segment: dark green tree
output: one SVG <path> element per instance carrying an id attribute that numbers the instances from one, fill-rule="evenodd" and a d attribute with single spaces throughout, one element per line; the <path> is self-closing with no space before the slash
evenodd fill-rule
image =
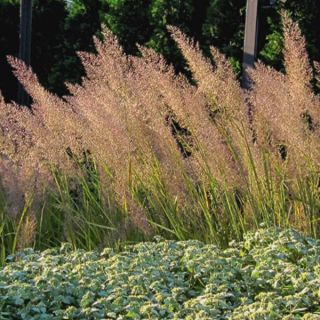
<path id="1" fill-rule="evenodd" d="M 19 0 L 15 1 L 5 1 L 1 0 L 0 3 L 0 89 L 5 97 L 8 101 L 16 98 L 17 92 L 17 82 L 11 71 L 11 67 L 9 65 L 6 60 L 6 55 L 17 55 L 19 48 Z"/>
<path id="2" fill-rule="evenodd" d="M 48 77 L 49 87 L 60 95 L 67 94 L 66 88 L 64 84 L 65 82 L 76 83 L 81 83 L 81 77 L 84 76 L 84 70 L 80 61 L 76 53 L 78 51 L 94 51 L 93 36 L 99 32 L 101 23 L 100 22 L 99 14 L 101 7 L 100 1 L 94 0 L 73 0 L 69 2 L 67 9 L 67 14 L 63 22 L 62 40 L 61 51 L 57 52 L 55 59 L 55 63 L 50 70 Z"/>
<path id="3" fill-rule="evenodd" d="M 167 25 L 171 25 L 179 27 L 184 32 L 189 35 L 191 35 L 191 27 L 194 11 L 193 0 L 174 0 L 170 1 L 162 0 L 153 0 L 148 13 L 150 26 L 152 30 L 152 34 L 146 45 L 154 49 L 158 52 L 162 54 L 179 69 L 180 69 L 184 66 L 183 59 L 173 40 L 171 38 L 166 28 Z"/>
<path id="4" fill-rule="evenodd" d="M 65 58 L 63 54 L 64 50 L 64 24 L 67 17 L 67 11 L 65 2 L 60 0 L 33 0 L 33 19 L 31 64 L 39 79 L 42 84 L 49 89 L 54 91 L 57 87 L 57 83 L 52 83 L 50 78 L 52 75 L 52 71 L 57 63 Z"/>
<path id="5" fill-rule="evenodd" d="M 33 11 L 32 66 L 44 86 L 60 95 L 68 93 L 63 82 L 79 83 L 85 73 L 75 52 L 80 51 L 94 51 L 92 36 L 99 34 L 101 23 L 106 24 L 119 39 L 126 52 L 130 54 L 138 54 L 136 43 L 148 46 L 163 54 L 180 71 L 185 69 L 184 61 L 166 29 L 167 24 L 179 27 L 183 32 L 199 41 L 202 48 L 209 54 L 209 45 L 216 46 L 230 58 L 236 70 L 240 71 L 241 67 L 246 0 L 82 0 L 34 0 Z M 277 0 L 275 8 L 269 9 L 261 9 L 259 49 L 260 53 L 259 58 L 279 69 L 282 67 L 282 36 L 280 12 L 283 8 L 290 11 L 294 19 L 298 21 L 307 39 L 308 50 L 312 60 L 319 60 L 320 36 L 320 11 L 319 0 Z M 8 101 L 16 97 L 17 85 L 4 56 L 18 54 L 19 32 L 19 0 L 0 0 L 0 87 Z"/>
<path id="6" fill-rule="evenodd" d="M 281 0 L 283 1 L 278 1 L 274 10 L 269 10 L 268 15 L 264 16 L 266 42 L 260 53 L 260 57 L 267 63 L 279 69 L 283 67 L 282 58 L 283 40 L 282 33 L 281 16 L 280 14 L 282 9 L 289 11 L 293 19 L 299 23 L 301 29 L 307 40 L 307 49 L 312 60 L 320 60 L 320 8 L 318 0 Z"/>
<path id="7" fill-rule="evenodd" d="M 203 25 L 202 29 L 204 46 L 207 48 L 212 45 L 218 48 L 230 58 L 235 69 L 238 73 L 241 68 L 242 53 L 244 33 L 245 14 L 246 6 L 246 0 L 210 0 L 206 20 Z"/>
<path id="8" fill-rule="evenodd" d="M 151 34 L 150 25 L 148 19 L 148 12 L 152 0 L 100 0 L 102 5 L 100 12 L 100 21 L 108 27 L 118 38 L 120 43 L 126 52 L 132 54 L 136 53 L 137 51 L 136 43 L 143 44 L 147 41 Z"/>

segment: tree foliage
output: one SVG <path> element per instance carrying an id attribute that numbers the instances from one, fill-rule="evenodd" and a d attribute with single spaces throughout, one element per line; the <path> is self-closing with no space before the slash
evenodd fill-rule
<path id="1" fill-rule="evenodd" d="M 184 32 L 199 41 L 202 48 L 209 55 L 209 46 L 213 45 L 217 47 L 230 58 L 234 69 L 239 72 L 241 66 L 246 0 L 240 0 L 113 0 L 34 0 L 33 11 L 33 25 L 32 66 L 39 76 L 40 82 L 49 89 L 61 95 L 67 92 L 64 82 L 79 83 L 84 73 L 76 51 L 93 51 L 92 35 L 99 34 L 101 24 L 105 24 L 117 37 L 127 53 L 136 54 L 137 48 L 136 44 L 145 45 L 154 49 L 165 56 L 179 71 L 183 70 L 184 62 L 175 45 L 168 35 L 166 25 L 172 25 L 177 26 Z M 279 69 L 282 68 L 282 53 L 283 43 L 280 19 L 280 10 L 285 9 L 292 13 L 293 20 L 298 21 L 307 39 L 307 48 L 312 60 L 319 60 L 320 36 L 318 31 L 320 27 L 320 8 L 317 0 L 285 0 L 276 2 L 275 8 L 269 9 L 261 9 L 259 48 L 260 53 L 259 57 L 267 63 Z M 0 66 L 2 73 L 0 80 L 0 88 L 8 100 L 14 98 L 17 86 L 5 58 L 8 54 L 17 55 L 18 51 L 19 13 L 19 0 L 0 0 Z"/>
<path id="2" fill-rule="evenodd" d="M 276 3 L 275 9 L 264 14 L 263 20 L 265 31 L 264 31 L 266 38 L 265 44 L 261 51 L 261 58 L 267 63 L 279 69 L 283 67 L 282 60 L 283 37 L 279 12 L 283 10 L 290 12 L 293 19 L 299 23 L 302 31 L 306 36 L 307 44 L 307 49 L 310 56 L 311 60 L 320 60 L 319 54 L 320 50 L 320 36 L 319 32 L 320 26 L 320 8 L 318 0 L 305 0 L 301 1 L 295 0 L 283 0 Z"/>

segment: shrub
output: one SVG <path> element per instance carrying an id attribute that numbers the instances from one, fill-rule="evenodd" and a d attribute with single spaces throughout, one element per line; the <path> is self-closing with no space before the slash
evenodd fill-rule
<path id="1" fill-rule="evenodd" d="M 225 250 L 193 240 L 182 242 L 164 241 L 141 243 L 137 245 L 123 247 L 121 253 L 109 248 L 99 252 L 72 251 L 66 244 L 59 249 L 52 249 L 40 252 L 28 249 L 8 258 L 10 262 L 0 272 L 0 315 L 2 319 L 11 319 L 13 314 L 18 319 L 189 319 L 318 319 L 320 311 L 319 301 L 320 243 L 312 238 L 307 238 L 294 231 L 283 231 L 271 229 L 247 234 L 243 242 L 230 244 L 230 248 Z"/>

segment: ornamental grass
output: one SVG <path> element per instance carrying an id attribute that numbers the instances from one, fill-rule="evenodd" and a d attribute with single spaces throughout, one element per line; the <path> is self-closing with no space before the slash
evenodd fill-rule
<path id="1" fill-rule="evenodd" d="M 140 56 L 126 55 L 111 32 L 103 27 L 102 39 L 94 38 L 96 53 L 78 52 L 86 72 L 81 84 L 67 84 L 70 95 L 60 98 L 44 89 L 31 69 L 15 57 L 7 57 L 14 73 L 33 100 L 30 108 L 0 101 L 0 172 L 2 192 L 0 201 L 1 211 L 0 238 L 2 261 L 7 254 L 24 247 L 47 248 L 68 241 L 75 248 L 89 249 L 149 239 L 155 235 L 178 240 L 196 239 L 226 247 L 230 240 L 242 240 L 244 232 L 262 227 L 295 228 L 314 237 L 319 237 L 319 211 L 320 207 L 319 178 L 320 152 L 319 139 L 320 99 L 313 91 L 314 73 L 305 48 L 305 40 L 297 24 L 284 12 L 283 17 L 285 74 L 275 70 L 260 62 L 250 71 L 251 87 L 248 91 L 241 88 L 229 62 L 216 48 L 211 48 L 211 57 L 205 57 L 196 43 L 174 27 L 167 28 L 186 59 L 192 78 L 180 74 L 152 49 L 140 47 Z"/>

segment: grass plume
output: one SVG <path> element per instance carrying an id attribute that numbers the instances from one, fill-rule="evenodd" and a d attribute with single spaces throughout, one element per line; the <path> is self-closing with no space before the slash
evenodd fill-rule
<path id="1" fill-rule="evenodd" d="M 286 74 L 281 73 L 259 62 L 251 72 L 252 88 L 247 92 L 243 92 L 226 57 L 215 48 L 211 48 L 211 59 L 205 58 L 197 45 L 174 26 L 168 29 L 184 55 L 193 77 L 192 81 L 174 70 L 159 54 L 149 48 L 139 47 L 142 56 L 127 56 L 109 30 L 103 28 L 103 40 L 94 38 L 97 54 L 78 52 L 86 72 L 82 85 L 67 85 L 71 94 L 61 99 L 44 89 L 30 68 L 16 58 L 8 57 L 15 74 L 34 101 L 30 109 L 0 101 L 1 181 L 5 196 L 1 211 L 7 218 L 0 230 L 1 242 L 19 241 L 7 236 L 16 223 L 17 238 L 44 248 L 67 240 L 75 247 L 93 248 L 100 245 L 148 238 L 156 234 L 183 240 L 193 238 L 225 246 L 231 239 L 241 239 L 244 232 L 262 225 L 286 227 L 292 226 L 319 237 L 319 169 L 320 159 L 319 132 L 320 106 L 319 97 L 311 90 L 312 73 L 305 47 L 305 41 L 297 24 L 283 13 Z M 252 110 L 248 109 L 249 100 Z"/>

